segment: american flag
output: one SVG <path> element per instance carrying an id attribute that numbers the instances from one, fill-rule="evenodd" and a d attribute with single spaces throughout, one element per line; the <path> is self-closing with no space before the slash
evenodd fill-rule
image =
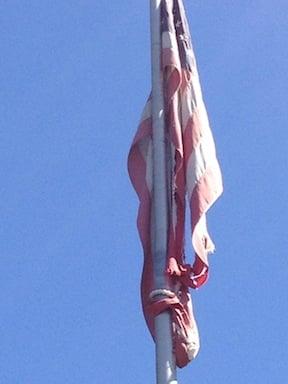
<path id="1" fill-rule="evenodd" d="M 153 150 L 151 97 L 147 100 L 141 120 L 129 153 L 128 162 L 129 175 L 140 200 L 137 224 L 144 252 L 144 262 L 141 287 L 142 302 L 144 315 L 152 336 L 154 335 L 154 319 L 157 314 L 168 309 L 171 311 L 174 346 L 177 365 L 182 368 L 197 355 L 199 348 L 199 339 L 197 327 L 193 313 L 189 287 L 198 288 L 206 282 L 208 275 L 208 254 L 214 251 L 214 245 L 208 233 L 205 214 L 222 192 L 222 176 L 216 156 L 215 146 L 202 96 L 198 73 L 187 21 L 182 0 L 161 0 L 162 69 L 164 80 L 165 127 L 167 160 L 167 170 L 169 225 L 166 275 L 170 277 L 172 290 L 167 292 L 165 298 L 160 300 L 154 297 L 151 231 L 153 176 Z M 184 245 L 185 219 L 186 201 L 190 210 L 192 243 L 195 251 L 195 259 L 192 265 L 186 262 Z"/>

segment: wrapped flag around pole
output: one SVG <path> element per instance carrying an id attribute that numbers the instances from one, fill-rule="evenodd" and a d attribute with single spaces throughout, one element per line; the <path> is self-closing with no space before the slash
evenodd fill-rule
<path id="1" fill-rule="evenodd" d="M 152 92 L 147 102 L 137 131 L 129 153 L 128 162 L 129 175 L 140 201 L 137 223 L 144 252 L 144 262 L 141 286 L 142 305 L 145 318 L 156 345 L 157 384 L 168 384 L 176 383 L 176 366 L 183 367 L 197 355 L 199 348 L 199 336 L 193 313 L 191 297 L 189 287 L 198 288 L 205 283 L 208 277 L 208 253 L 215 249 L 208 233 L 205 214 L 222 192 L 222 180 L 214 143 L 203 99 L 191 40 L 182 0 L 150 0 L 151 30 Z M 190 211 L 192 243 L 195 251 L 195 261 L 190 265 L 185 261 L 184 242 L 186 200 Z"/>

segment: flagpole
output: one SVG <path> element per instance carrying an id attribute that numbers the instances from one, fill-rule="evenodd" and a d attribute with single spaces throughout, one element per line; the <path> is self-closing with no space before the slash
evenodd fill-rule
<path id="1" fill-rule="evenodd" d="M 160 8 L 161 0 L 150 0 L 151 53 L 152 77 L 152 114 L 153 136 L 153 204 L 152 225 L 154 280 L 155 289 L 170 289 L 164 272 L 166 265 L 168 226 L 168 189 L 166 181 L 167 175 L 166 162 L 165 129 L 164 102 L 163 91 L 163 75 L 161 69 L 161 36 L 160 32 L 161 16 Z M 175 357 L 173 353 L 170 312 L 166 311 L 155 317 L 156 370 L 157 384 L 177 384 Z"/>

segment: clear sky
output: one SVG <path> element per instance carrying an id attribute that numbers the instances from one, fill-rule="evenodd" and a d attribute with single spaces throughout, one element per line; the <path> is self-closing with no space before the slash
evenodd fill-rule
<path id="1" fill-rule="evenodd" d="M 105 383 L 138 384 L 154 382 L 154 347 L 143 320 L 139 295 L 139 283 L 142 264 L 142 252 L 135 224 L 138 202 L 127 176 L 125 159 L 150 87 L 149 1 L 72 0 L 68 1 L 11 0 L 0 2 L 0 169 L 1 173 L 0 280 L 0 384 L 88 384 Z M 179 372 L 179 383 L 184 384 L 263 384 L 286 383 L 288 375 L 288 340 L 287 323 L 288 309 L 287 222 L 288 212 L 287 179 L 288 116 L 287 107 L 288 81 L 288 0 L 185 1 L 205 99 L 223 171 L 225 193 L 209 214 L 209 228 L 218 250 L 211 258 L 211 276 L 207 285 L 193 295 L 202 344 L 200 354 L 192 364 Z M 186 252 L 193 258 L 189 240 Z"/>

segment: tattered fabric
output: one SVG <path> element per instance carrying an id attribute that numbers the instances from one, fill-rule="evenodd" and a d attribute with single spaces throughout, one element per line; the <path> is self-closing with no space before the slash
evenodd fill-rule
<path id="1" fill-rule="evenodd" d="M 128 167 L 130 178 L 140 200 L 137 224 L 144 252 L 144 262 L 141 287 L 142 302 L 145 319 L 153 337 L 154 335 L 154 317 L 163 311 L 171 311 L 173 337 L 177 366 L 183 367 L 196 356 L 199 348 L 199 339 L 197 327 L 193 312 L 189 288 L 199 288 L 208 279 L 208 254 L 214 251 L 214 245 L 208 233 L 205 214 L 222 192 L 222 180 L 214 143 L 201 91 L 197 69 L 184 8 L 181 0 L 163 0 L 161 5 L 162 67 L 164 79 L 166 140 L 167 144 L 167 161 L 171 170 L 167 178 L 169 197 L 168 205 L 169 219 L 167 266 L 165 273 L 170 277 L 172 291 L 166 296 L 154 295 L 153 268 L 151 234 L 151 218 L 153 182 L 153 168 L 152 153 L 153 147 L 151 105 L 151 96 L 147 102 L 128 157 Z M 185 218 L 185 204 L 187 200 L 190 212 L 192 242 L 195 252 L 194 262 L 190 264 L 185 261 L 184 244 Z"/>

